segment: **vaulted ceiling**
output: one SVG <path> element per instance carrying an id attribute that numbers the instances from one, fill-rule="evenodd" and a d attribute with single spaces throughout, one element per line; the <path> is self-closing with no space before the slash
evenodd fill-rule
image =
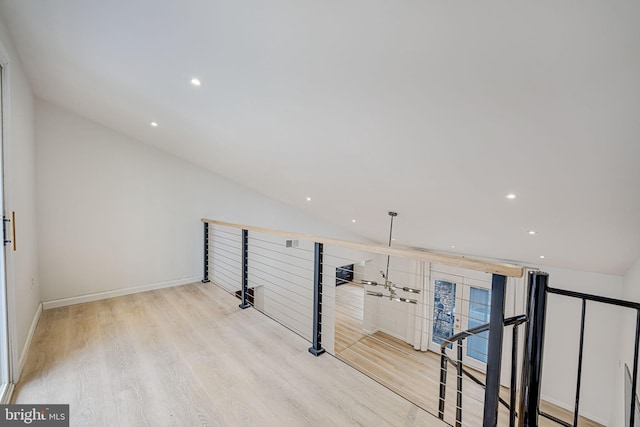
<path id="1" fill-rule="evenodd" d="M 397 244 L 488 257 L 622 275 L 640 256 L 640 2 L 588 0 L 564 2 L 544 0 L 534 2 L 488 1 L 483 2 L 343 0 L 339 1 L 259 0 L 220 1 L 208 0 L 0 0 L 0 17 L 9 28 L 36 96 L 64 107 L 143 142 L 148 143 L 321 218 L 380 242 L 388 238 L 388 210 L 400 213 L 393 226 Z M 203 81 L 199 88 L 189 84 L 193 76 Z"/>

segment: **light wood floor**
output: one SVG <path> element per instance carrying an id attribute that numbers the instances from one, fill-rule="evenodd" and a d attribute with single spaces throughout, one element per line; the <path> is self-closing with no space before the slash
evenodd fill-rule
<path id="1" fill-rule="evenodd" d="M 213 284 L 197 283 L 183 286 L 44 311 L 38 325 L 21 382 L 16 387 L 11 403 L 70 403 L 71 426 L 351 426 L 442 426 L 441 421 L 328 354 L 316 358 L 308 353 L 308 342 L 253 309 L 240 310 L 237 299 Z"/>
<path id="2" fill-rule="evenodd" d="M 440 359 L 436 353 L 416 351 L 407 343 L 380 332 L 370 336 L 362 333 L 362 323 L 364 303 L 363 287 L 353 284 L 347 284 L 336 287 L 336 319 L 335 348 L 337 357 L 417 405 L 434 414 L 438 414 L 439 393 Z M 466 377 L 463 381 L 463 425 L 474 426 L 482 425 L 484 390 Z M 450 366 L 448 370 L 445 421 L 455 424 L 455 394 L 456 374 L 455 369 Z M 545 402 L 541 402 L 541 409 L 545 412 L 572 423 L 572 413 Z M 508 411 L 500 404 L 499 415 L 499 426 L 508 425 Z M 538 425 L 546 427 L 555 427 L 560 425 L 540 416 Z M 581 417 L 579 426 L 596 427 L 601 425 Z M 503 399 L 509 402 L 509 388 L 502 387 L 501 394 Z M 477 372 L 477 377 L 484 381 L 484 375 Z"/>

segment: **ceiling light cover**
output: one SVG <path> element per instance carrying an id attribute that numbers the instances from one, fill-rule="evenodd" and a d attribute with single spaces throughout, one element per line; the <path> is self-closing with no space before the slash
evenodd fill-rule
<path id="1" fill-rule="evenodd" d="M 158 127 L 158 123 L 154 121 L 155 122 L 151 122 L 150 125 L 153 127 Z"/>
<path id="2" fill-rule="evenodd" d="M 194 86 L 198 87 L 202 85 L 202 82 L 197 78 L 192 78 L 191 80 L 191 84 Z"/>
<path id="3" fill-rule="evenodd" d="M 508 199 L 512 200 L 516 198 L 517 196 L 517 195 L 513 193 L 510 193 L 505 196 Z"/>

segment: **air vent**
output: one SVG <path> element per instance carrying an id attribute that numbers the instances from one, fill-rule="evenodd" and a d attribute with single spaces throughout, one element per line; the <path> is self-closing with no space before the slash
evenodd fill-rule
<path id="1" fill-rule="evenodd" d="M 299 245 L 299 241 L 297 240 L 286 240 L 285 242 L 285 246 L 288 248 L 297 248 Z"/>

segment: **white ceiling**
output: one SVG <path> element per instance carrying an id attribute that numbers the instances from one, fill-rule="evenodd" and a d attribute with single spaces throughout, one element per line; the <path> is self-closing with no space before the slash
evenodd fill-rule
<path id="1" fill-rule="evenodd" d="M 260 0 L 221 1 L 205 0 L 0 0 L 0 15 L 9 28 L 36 95 L 242 183 L 272 197 L 375 240 L 386 241 L 390 209 L 400 213 L 394 224 L 395 243 L 452 252 L 622 275 L 640 255 L 640 1 L 484 1 L 480 2 L 347 0 L 334 1 Z M 205 84 L 196 90 L 188 82 L 196 75 Z M 503 197 L 511 191 L 519 195 L 513 202 Z M 153 119 L 161 125 L 150 128 Z"/>

